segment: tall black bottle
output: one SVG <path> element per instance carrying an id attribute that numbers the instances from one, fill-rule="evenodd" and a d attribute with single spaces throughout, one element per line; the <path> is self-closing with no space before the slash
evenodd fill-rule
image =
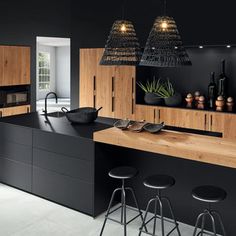
<path id="1" fill-rule="evenodd" d="M 208 96 L 209 108 L 214 108 L 215 106 L 215 102 L 217 95 L 217 86 L 215 82 L 215 72 L 212 72 L 211 75 L 210 82 L 208 86 Z"/>
<path id="2" fill-rule="evenodd" d="M 219 77 L 218 86 L 218 96 L 223 96 L 225 100 L 227 97 L 227 87 L 228 79 L 225 73 L 225 60 L 222 60 L 222 71 Z"/>

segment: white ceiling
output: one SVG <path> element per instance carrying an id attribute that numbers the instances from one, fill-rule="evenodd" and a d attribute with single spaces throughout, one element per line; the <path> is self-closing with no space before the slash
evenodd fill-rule
<path id="1" fill-rule="evenodd" d="M 65 46 L 70 46 L 70 38 L 65 38 L 49 37 L 37 37 L 37 43 L 41 45 L 50 46 L 58 47 Z"/>

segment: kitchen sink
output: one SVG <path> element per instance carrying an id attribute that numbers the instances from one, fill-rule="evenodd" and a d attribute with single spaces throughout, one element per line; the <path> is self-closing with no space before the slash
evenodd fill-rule
<path id="1" fill-rule="evenodd" d="M 66 115 L 62 112 L 58 111 L 54 112 L 48 113 L 47 114 L 48 117 L 52 117 L 59 118 L 63 117 Z M 45 114 L 42 115 L 46 116 Z"/>

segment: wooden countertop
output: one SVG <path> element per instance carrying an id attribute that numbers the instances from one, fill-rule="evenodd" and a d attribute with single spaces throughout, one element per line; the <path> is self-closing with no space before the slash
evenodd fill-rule
<path id="1" fill-rule="evenodd" d="M 227 167 L 236 168 L 236 142 L 235 142 L 221 138 L 178 132 L 164 130 L 157 134 L 152 134 L 145 132 L 140 133 L 136 133 L 129 131 L 123 131 L 116 128 L 111 128 L 96 132 L 93 135 L 94 141 L 124 147 L 155 153 L 197 161 L 223 166 Z"/>

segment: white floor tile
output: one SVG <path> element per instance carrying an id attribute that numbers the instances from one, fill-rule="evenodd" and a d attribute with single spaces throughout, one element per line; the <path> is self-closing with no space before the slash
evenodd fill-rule
<path id="1" fill-rule="evenodd" d="M 95 219 L 86 215 L 51 202 L 4 185 L 0 185 L 0 236 L 98 236 L 100 232 L 104 218 L 104 213 Z M 108 220 L 104 232 L 103 236 L 123 236 L 123 227 L 113 222 Z M 128 225 L 128 236 L 138 236 L 138 230 L 141 224 L 141 220 L 137 219 Z M 181 223 L 180 226 L 182 236 L 188 236 L 192 235 L 193 227 L 182 224 Z M 118 211 L 111 216 L 117 219 L 120 219 L 120 212 Z M 133 216 L 133 212 L 127 211 L 127 217 L 129 218 Z M 171 225 L 166 225 L 166 230 L 170 229 Z M 177 234 L 173 232 L 172 236 L 177 236 Z M 160 228 L 157 228 L 157 233 L 159 232 Z"/>

